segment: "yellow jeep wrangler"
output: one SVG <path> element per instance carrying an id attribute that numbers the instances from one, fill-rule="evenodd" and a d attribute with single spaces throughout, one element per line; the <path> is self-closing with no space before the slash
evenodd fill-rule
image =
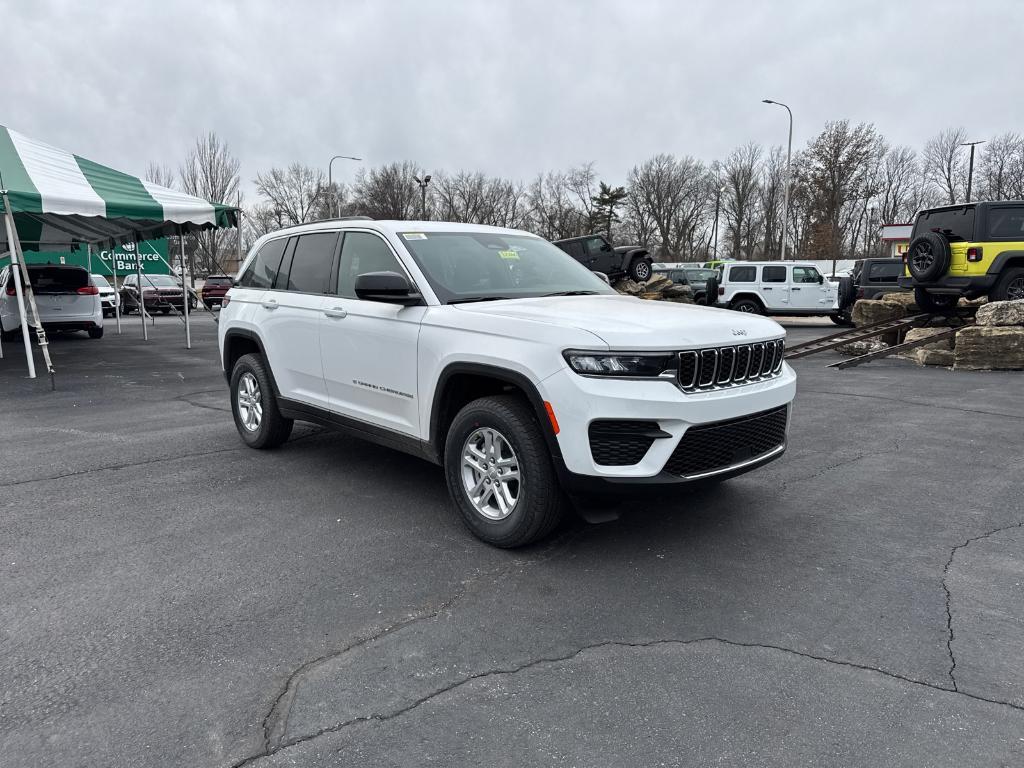
<path id="1" fill-rule="evenodd" d="M 970 203 L 922 210 L 915 219 L 909 247 L 905 256 L 906 274 L 899 281 L 901 286 L 914 288 L 916 304 L 925 312 L 955 308 L 959 297 L 974 298 L 987 295 L 991 301 L 1024 299 L 1024 200 Z"/>

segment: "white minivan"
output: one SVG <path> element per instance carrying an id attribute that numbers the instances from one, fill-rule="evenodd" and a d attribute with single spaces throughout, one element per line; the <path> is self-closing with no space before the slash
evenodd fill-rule
<path id="1" fill-rule="evenodd" d="M 828 316 L 839 325 L 847 321 L 840 311 L 838 296 L 838 285 L 826 280 L 813 263 L 769 261 L 765 262 L 729 262 L 721 265 L 717 288 L 717 302 L 711 296 L 708 303 L 747 313 L 780 316 Z"/>
<path id="2" fill-rule="evenodd" d="M 103 312 L 98 288 L 93 282 L 89 273 L 84 267 L 69 265 L 36 265 L 28 264 L 27 270 L 41 321 L 46 331 L 63 331 L 84 330 L 92 338 L 97 339 L 103 337 Z M 0 272 L 0 285 L 5 286 L 0 298 L 0 329 L 5 340 L 11 340 L 19 335 L 21 324 L 12 272 L 9 265 Z"/>

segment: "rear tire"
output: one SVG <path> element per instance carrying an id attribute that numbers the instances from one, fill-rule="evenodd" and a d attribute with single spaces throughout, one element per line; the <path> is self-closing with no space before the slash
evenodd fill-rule
<path id="1" fill-rule="evenodd" d="M 532 409 L 519 396 L 503 395 L 477 399 L 468 404 L 457 414 L 448 431 L 445 445 L 444 466 L 449 492 L 466 526 L 477 538 L 496 547 L 509 548 L 524 546 L 549 534 L 563 518 L 566 501 L 558 482 L 542 429 Z"/>
<path id="2" fill-rule="evenodd" d="M 730 309 L 740 312 L 751 314 L 763 314 L 763 308 L 757 300 L 749 299 L 742 299 L 735 301 L 730 305 Z"/>
<path id="3" fill-rule="evenodd" d="M 104 333 L 104 330 L 101 326 L 100 328 L 91 328 L 87 330 L 88 334 L 91 339 L 99 339 L 103 337 Z"/>
<path id="4" fill-rule="evenodd" d="M 1000 278 L 996 286 L 989 296 L 990 301 L 998 301 L 1017 300 L 1024 299 L 1024 268 L 1017 267 L 1007 269 Z"/>
<path id="5" fill-rule="evenodd" d="M 235 364 L 231 378 L 231 405 L 236 427 L 242 440 L 250 447 L 258 449 L 267 449 L 279 446 L 288 439 L 294 424 L 293 420 L 283 417 L 279 411 L 272 384 L 261 355 L 253 353 L 242 356 Z"/>
<path id="6" fill-rule="evenodd" d="M 830 320 L 836 325 L 849 327 L 853 325 L 852 320 L 848 312 L 839 312 L 841 313 L 829 315 Z"/>
<path id="7" fill-rule="evenodd" d="M 932 294 L 920 287 L 915 287 L 914 292 L 915 302 L 922 312 L 942 312 L 950 310 L 956 307 L 959 297 L 952 294 Z"/>

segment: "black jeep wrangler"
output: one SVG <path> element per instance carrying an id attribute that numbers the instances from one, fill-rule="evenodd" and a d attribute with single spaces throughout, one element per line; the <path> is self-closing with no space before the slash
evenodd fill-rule
<path id="1" fill-rule="evenodd" d="M 604 235 L 597 234 L 583 236 L 553 241 L 555 245 L 592 271 L 603 273 L 613 282 L 623 277 L 628 277 L 638 282 L 645 282 L 652 277 L 652 262 L 648 250 L 639 246 L 613 246 Z"/>

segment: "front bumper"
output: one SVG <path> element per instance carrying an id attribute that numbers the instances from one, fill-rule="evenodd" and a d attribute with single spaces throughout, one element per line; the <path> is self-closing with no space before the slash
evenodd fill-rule
<path id="1" fill-rule="evenodd" d="M 677 449 L 690 428 L 728 423 L 778 410 L 792 403 L 796 390 L 796 375 L 786 363 L 775 378 L 716 390 L 685 393 L 668 380 L 611 380 L 581 377 L 566 368 L 541 382 L 543 396 L 552 406 L 560 427 L 557 441 L 564 484 L 570 487 L 669 484 L 740 474 L 777 458 L 784 452 L 788 433 L 788 409 L 781 441 L 749 455 L 738 453 L 735 461 L 726 460 L 708 472 L 672 472 L 678 465 Z M 633 464 L 614 466 L 598 463 L 593 455 L 590 429 L 592 422 L 615 421 L 654 422 L 662 435 L 653 440 L 640 459 Z"/>

